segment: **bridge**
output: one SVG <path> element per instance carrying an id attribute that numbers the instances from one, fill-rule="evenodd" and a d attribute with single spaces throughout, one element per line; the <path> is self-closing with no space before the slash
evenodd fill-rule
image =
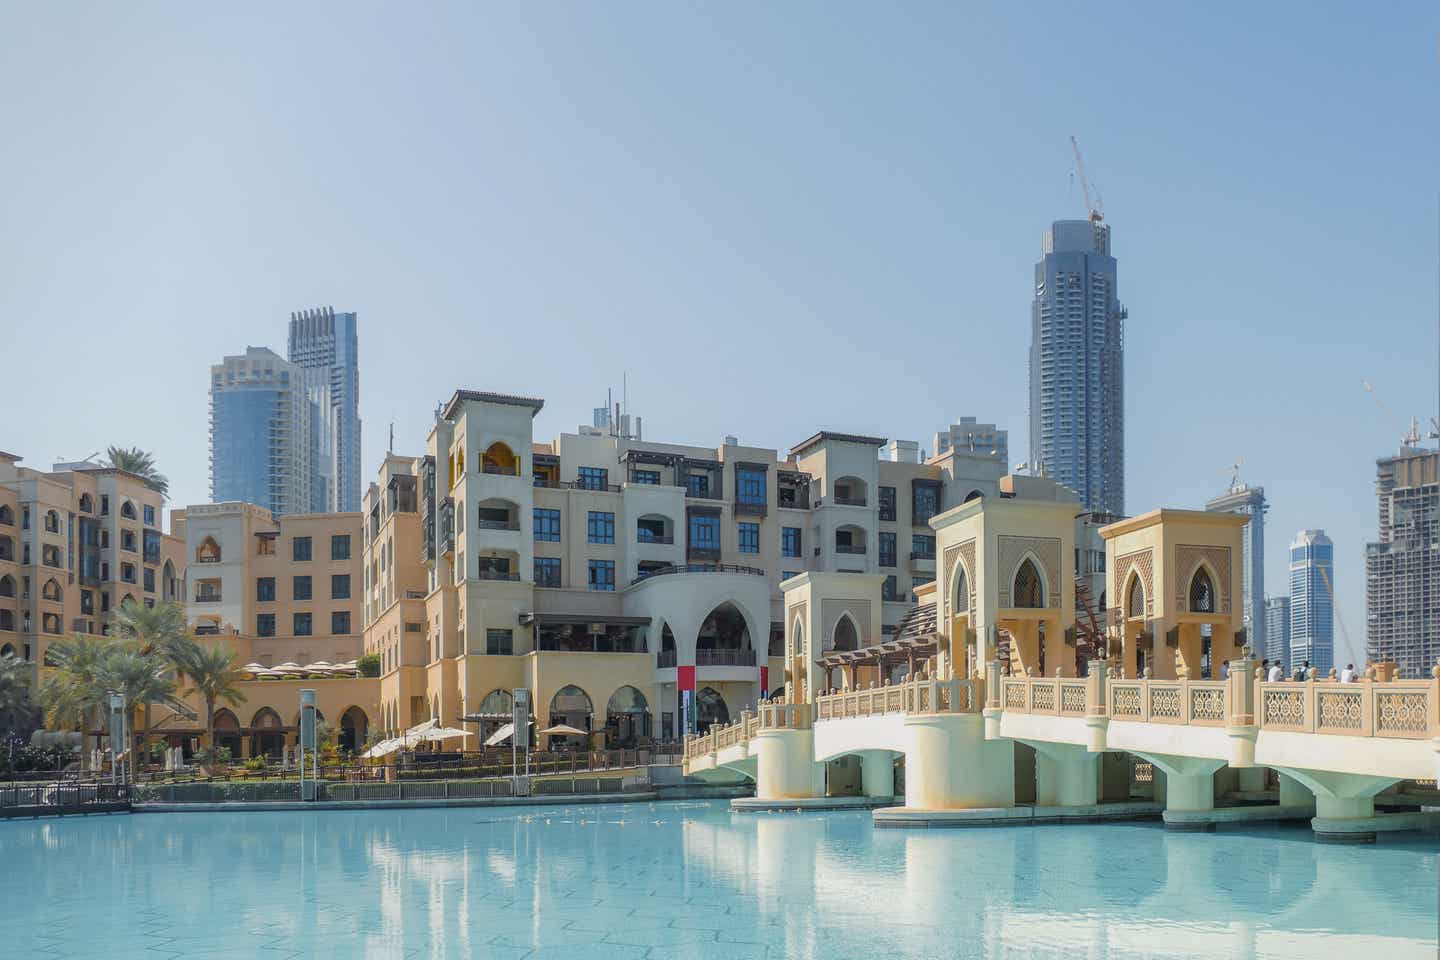
<path id="1" fill-rule="evenodd" d="M 866 798 L 879 825 L 906 826 L 1161 816 L 1174 829 L 1211 829 L 1220 822 L 1307 818 L 1322 841 L 1373 841 L 1376 831 L 1412 828 L 1440 818 L 1419 809 L 1440 804 L 1433 782 L 1440 773 L 1440 678 L 1400 678 L 1393 664 L 1376 664 L 1354 684 L 1328 678 L 1270 683 L 1261 676 L 1243 627 L 1243 515 L 1161 510 L 1098 528 L 1104 547 L 1103 584 L 1086 585 L 1074 567 L 1086 535 L 1074 498 L 1051 480 L 1006 477 L 1000 498 L 972 500 L 931 518 L 940 559 L 935 584 L 919 589 L 920 606 L 894 633 L 880 628 L 882 575 L 810 572 L 786 579 L 784 696 L 686 743 L 684 769 L 690 774 L 739 773 L 756 781 L 755 805 L 818 806 L 844 798 Z M 1105 614 L 1086 609 L 1092 591 Z"/>

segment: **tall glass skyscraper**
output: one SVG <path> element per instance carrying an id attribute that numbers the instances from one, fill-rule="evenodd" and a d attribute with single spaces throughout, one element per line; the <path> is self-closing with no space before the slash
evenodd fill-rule
<path id="1" fill-rule="evenodd" d="M 1265 632 L 1266 642 L 1263 651 L 1256 650 L 1265 659 L 1279 662 L 1284 670 L 1289 671 L 1290 629 L 1290 602 L 1288 597 L 1269 597 L 1265 601 Z"/>
<path id="2" fill-rule="evenodd" d="M 353 312 L 336 313 L 331 306 L 292 313 L 289 322 L 288 360 L 303 371 L 304 387 L 311 406 L 310 455 L 315 475 L 311 491 L 310 512 L 351 512 L 360 510 L 361 480 L 361 423 L 358 412 L 359 389 L 357 315 Z"/>
<path id="3" fill-rule="evenodd" d="M 1124 512 L 1124 442 L 1123 329 L 1126 313 L 1117 295 L 1117 264 L 1110 252 L 1110 228 L 1103 223 L 1081 220 L 1054 222 L 1042 239 L 1042 257 L 1035 268 L 1029 377 L 1030 401 L 1030 467 L 1074 489 L 1089 511 L 1121 516 Z"/>
<path id="4" fill-rule="evenodd" d="M 1334 665 L 1333 544 L 1321 529 L 1301 530 L 1290 547 L 1290 668 L 1307 661 L 1323 675 Z"/>
<path id="5" fill-rule="evenodd" d="M 310 406 L 303 385 L 303 372 L 267 348 L 250 346 L 244 355 L 230 356 L 211 368 L 210 408 L 211 474 L 211 502 L 239 501 L 261 505 L 278 514 L 310 513 L 313 467 L 310 457 Z"/>

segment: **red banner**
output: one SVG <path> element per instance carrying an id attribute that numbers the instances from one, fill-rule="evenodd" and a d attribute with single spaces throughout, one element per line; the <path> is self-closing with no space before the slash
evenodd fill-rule
<path id="1" fill-rule="evenodd" d="M 677 666 L 677 684 L 679 692 L 692 691 L 696 690 L 696 669 L 694 665 L 683 666 Z"/>
<path id="2" fill-rule="evenodd" d="M 768 666 L 760 666 L 760 680 L 761 694 L 762 698 L 768 697 L 769 690 L 768 679 Z"/>

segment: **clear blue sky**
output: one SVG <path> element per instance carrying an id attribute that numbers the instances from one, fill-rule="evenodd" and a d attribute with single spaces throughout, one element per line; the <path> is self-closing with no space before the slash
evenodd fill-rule
<path id="1" fill-rule="evenodd" d="M 433 406 L 460 386 L 541 394 L 540 436 L 574 428 L 628 369 L 632 404 L 651 436 L 709 444 L 732 432 L 746 442 L 784 447 L 823 426 L 923 440 L 962 413 L 1008 426 L 1016 461 L 1026 450 L 1026 360 L 1032 263 L 1049 220 L 1083 215 L 1067 138 L 1077 134 L 1106 204 L 1127 307 L 1127 506 L 1196 506 L 1223 488 L 1234 459 L 1270 494 L 1269 591 L 1286 591 L 1284 548 L 1299 527 L 1324 526 L 1336 542 L 1341 611 L 1354 647 L 1364 646 L 1363 542 L 1374 535 L 1373 458 L 1394 448 L 1409 416 L 1435 413 L 1440 7 L 1427 3 L 1323 9 L 1306 2 L 1160 12 L 1144 5 L 940 5 L 338 4 L 327 7 L 6 3 L 0 9 L 0 224 L 0 317 L 8 334 L 10 414 L 0 444 L 40 467 L 120 443 L 153 449 L 180 505 L 207 498 L 207 365 L 252 343 L 282 349 L 289 310 L 323 304 L 360 312 L 366 471 L 376 466 L 392 419 L 401 451 L 419 451 Z M 1390 416 L 1360 389 L 1373 380 Z"/>

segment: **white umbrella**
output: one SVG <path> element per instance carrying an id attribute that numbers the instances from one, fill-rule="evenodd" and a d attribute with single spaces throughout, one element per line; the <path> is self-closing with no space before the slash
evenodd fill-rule
<path id="1" fill-rule="evenodd" d="M 473 736 L 471 732 L 456 728 L 442 727 L 437 727 L 422 732 L 417 735 L 418 740 L 438 742 L 458 737 L 465 738 Z"/>
<path id="2" fill-rule="evenodd" d="M 542 730 L 540 734 L 551 735 L 580 736 L 588 736 L 587 732 L 566 724 L 561 723 Z"/>
<path id="3" fill-rule="evenodd" d="M 495 746 L 510 738 L 514 734 L 515 726 L 513 722 L 503 725 L 492 734 L 485 742 L 485 746 Z"/>
<path id="4" fill-rule="evenodd" d="M 398 738 L 390 738 L 381 741 L 370 748 L 362 754 L 362 758 L 376 758 L 387 755 L 399 749 L 403 746 L 403 741 Z"/>

